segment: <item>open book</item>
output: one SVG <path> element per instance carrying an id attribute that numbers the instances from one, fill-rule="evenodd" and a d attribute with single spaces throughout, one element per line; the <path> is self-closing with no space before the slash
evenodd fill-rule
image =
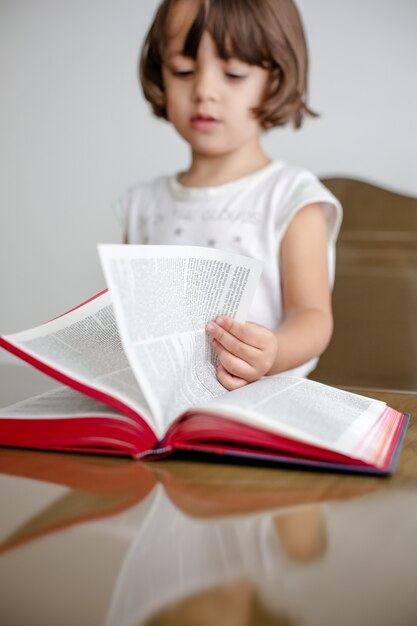
<path id="1" fill-rule="evenodd" d="M 131 456 L 137 459 L 164 456 L 178 450 L 220 454 L 291 464 L 385 474 L 393 471 L 409 418 L 379 401 L 307 380 L 276 376 L 267 377 L 232 392 L 226 391 L 215 378 L 215 360 L 205 328 L 207 322 L 222 313 L 245 321 L 260 276 L 261 264 L 253 259 L 206 248 L 166 246 L 103 245 L 99 250 L 108 290 L 55 319 L 31 330 L 0 337 L 1 346 L 67 386 L 0 410 L 0 445 Z"/>

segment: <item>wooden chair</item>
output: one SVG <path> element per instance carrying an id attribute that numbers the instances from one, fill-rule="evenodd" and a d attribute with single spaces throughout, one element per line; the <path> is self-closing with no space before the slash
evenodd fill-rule
<path id="1" fill-rule="evenodd" d="M 344 209 L 344 218 L 337 246 L 336 279 L 333 297 L 334 321 L 334 332 L 331 342 L 310 377 L 331 385 L 413 390 L 417 391 L 417 199 L 398 194 L 361 181 L 342 178 L 329 178 L 322 181 L 340 200 Z"/>

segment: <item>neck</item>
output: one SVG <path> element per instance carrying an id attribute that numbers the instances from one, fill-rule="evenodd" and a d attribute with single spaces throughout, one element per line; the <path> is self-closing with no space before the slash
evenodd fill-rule
<path id="1" fill-rule="evenodd" d="M 192 187 L 201 187 L 218 186 L 238 179 L 254 173 L 269 164 L 271 160 L 265 153 L 259 145 L 257 150 L 251 146 L 244 154 L 240 153 L 238 159 L 236 153 L 211 156 L 193 153 L 191 167 L 185 172 L 181 173 L 178 178 L 182 185 Z"/>

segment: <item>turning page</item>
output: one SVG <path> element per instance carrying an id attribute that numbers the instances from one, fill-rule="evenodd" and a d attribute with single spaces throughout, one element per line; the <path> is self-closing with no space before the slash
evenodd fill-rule
<path id="1" fill-rule="evenodd" d="M 213 249 L 187 246 L 100 245 L 99 249 L 101 261 L 112 299 L 125 352 L 158 423 L 158 434 L 161 439 L 169 424 L 180 414 L 194 405 L 228 393 L 216 379 L 213 355 L 205 328 L 207 322 L 224 313 L 241 321 L 245 320 L 261 272 L 262 262 L 250 258 Z"/>

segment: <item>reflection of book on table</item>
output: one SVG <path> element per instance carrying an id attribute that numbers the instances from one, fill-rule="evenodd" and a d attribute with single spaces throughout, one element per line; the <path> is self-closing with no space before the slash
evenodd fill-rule
<path id="1" fill-rule="evenodd" d="M 252 259 L 205 248 L 166 246 L 119 246 L 101 246 L 100 254 L 109 290 L 67 313 L 37 328 L 0 338 L 0 345 L 73 389 L 63 388 L 5 408 L 0 412 L 0 441 L 1 445 L 109 454 L 124 454 L 139 458 L 169 454 L 176 450 L 189 450 L 321 467 L 334 467 L 363 472 L 387 473 L 393 470 L 408 418 L 381 402 L 306 380 L 280 376 L 268 377 L 232 392 L 227 392 L 218 382 L 205 324 L 219 314 L 226 314 L 242 321 L 246 318 L 260 272 L 260 264 Z"/>
<path id="2" fill-rule="evenodd" d="M 137 463 L 121 458 L 106 458 L 91 455 L 49 454 L 9 449 L 0 453 L 0 473 L 30 477 L 30 489 L 36 493 L 36 500 L 27 497 L 28 486 L 17 488 L 13 510 L 19 523 L 4 538 L 0 551 L 7 552 L 2 571 L 4 580 L 17 575 L 26 605 L 39 613 L 44 606 L 51 613 L 47 600 L 52 588 L 69 590 L 77 574 L 84 585 L 86 562 L 92 563 L 90 580 L 101 582 L 87 587 L 93 604 L 82 603 L 83 607 L 96 606 L 101 620 L 91 619 L 92 611 L 77 623 L 98 623 L 110 626 L 137 626 L 154 614 L 202 592 L 244 579 L 252 581 L 265 605 L 294 616 L 294 623 L 322 624 L 361 624 L 365 609 L 369 624 L 396 624 L 395 616 L 407 616 L 401 623 L 412 624 L 415 613 L 415 567 L 417 547 L 411 539 L 417 522 L 414 489 L 387 489 L 372 477 L 353 480 L 346 476 L 335 481 L 331 475 L 321 477 L 309 472 L 277 472 L 270 468 L 243 468 L 232 465 L 201 464 L 195 473 L 188 462 Z M 124 509 L 113 510 L 111 520 L 97 498 L 85 499 L 95 494 L 110 504 L 112 496 L 130 493 L 137 501 Z M 32 568 L 24 578 L 23 573 L 36 555 L 41 555 L 42 571 L 33 596 L 25 592 L 33 583 Z M 39 502 L 50 486 L 45 481 L 69 487 L 53 502 L 49 500 L 44 510 L 39 511 Z M 68 546 L 76 546 L 76 558 L 69 559 L 68 567 L 56 568 L 57 555 L 68 554 Z M 15 596 L 9 594 L 3 589 L 2 615 L 10 615 Z M 401 584 L 401 594 L 392 596 L 392 578 L 385 575 L 390 567 Z M 373 584 L 364 601 L 358 602 L 361 592 L 371 580 Z M 101 572 L 104 563 L 110 583 L 104 587 Z M 62 602 L 57 609 L 57 619 L 49 622 L 59 624 Z M 88 527 L 74 528 L 75 524 L 90 521 Z M 27 546 L 41 537 L 42 544 Z M 63 535 L 50 535 L 65 528 Z M 344 612 L 338 617 L 342 599 Z M 85 546 L 81 560 L 79 546 Z M 90 513 L 85 516 L 87 503 Z"/>
<path id="3" fill-rule="evenodd" d="M 264 473 L 255 472 L 231 465 L 222 466 L 221 480 L 208 470 L 219 466 L 211 464 L 200 465 L 200 471 L 189 476 L 189 463 L 171 463 L 159 464 L 132 463 L 129 459 L 88 455 L 54 454 L 43 455 L 38 452 L 10 448 L 3 450 L 0 456 L 0 475 L 30 479 L 47 490 L 49 484 L 60 486 L 64 489 L 40 510 L 25 500 L 18 509 L 26 513 L 13 530 L 0 539 L 0 554 L 75 525 L 116 516 L 138 507 L 159 484 L 163 485 L 164 491 L 175 507 L 189 517 L 204 519 L 241 515 L 272 509 L 284 509 L 334 500 L 350 499 L 368 494 L 376 490 L 376 483 L 364 480 L 354 483 L 332 484 L 328 486 L 318 483 L 311 474 L 305 473 L 303 478 L 290 482 L 285 473 L 269 472 L 267 481 Z M 136 520 L 136 514 L 132 513 L 132 518 Z"/>
<path id="4" fill-rule="evenodd" d="M 209 596 L 210 590 L 226 590 L 232 582 L 251 581 L 258 593 L 262 604 L 274 614 L 290 616 L 286 619 L 228 621 L 222 618 L 225 613 L 225 604 L 220 601 L 218 617 L 206 623 L 220 625 L 233 624 L 301 624 L 312 626 L 367 624 L 414 624 L 416 612 L 415 585 L 417 545 L 413 539 L 417 522 L 417 509 L 413 489 L 387 489 L 349 501 L 326 502 L 321 505 L 255 512 L 251 514 L 204 520 L 192 518 L 173 506 L 163 489 L 156 489 L 148 498 L 148 515 L 134 528 L 134 535 L 113 587 L 105 626 L 130 626 L 164 624 L 199 624 L 198 615 L 213 615 L 213 596 Z M 191 607 L 186 600 L 195 597 L 194 613 L 175 609 Z M 242 614 L 234 603 L 232 616 Z M 172 619 L 150 619 L 155 615 Z M 197 618 L 187 620 L 188 614 Z"/>
<path id="5" fill-rule="evenodd" d="M 128 459 L 114 458 L 104 458 L 99 456 L 50 454 L 46 455 L 26 450 L 4 449 L 0 456 L 0 474 L 12 477 L 27 478 L 38 483 L 38 489 L 46 491 L 51 484 L 63 487 L 62 492 L 44 507 L 33 510 L 33 502 L 22 501 L 18 509 L 27 513 L 6 537 L 0 539 L 0 554 L 11 550 L 27 543 L 80 523 L 105 518 L 119 514 L 133 507 L 145 499 L 155 486 L 155 479 L 151 470 L 142 463 L 131 463 Z"/>

